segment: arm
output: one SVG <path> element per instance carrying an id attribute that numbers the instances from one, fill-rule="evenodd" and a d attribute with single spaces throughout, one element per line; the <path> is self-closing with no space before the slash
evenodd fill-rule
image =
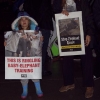
<path id="1" fill-rule="evenodd" d="M 5 32 L 4 37 L 5 39 L 9 38 L 12 33 L 12 31 L 7 31 L 9 32 Z"/>
<path id="2" fill-rule="evenodd" d="M 83 2 L 82 10 L 83 22 L 84 22 L 83 25 L 85 22 L 86 34 L 86 35 L 93 36 L 94 34 L 94 27 L 93 14 L 89 4 L 87 0 L 82 0 Z"/>
<path id="3" fill-rule="evenodd" d="M 4 46 L 8 45 L 7 44 L 7 40 L 10 36 L 12 33 L 12 31 L 8 31 L 10 32 L 5 32 L 4 37 Z"/>
<path id="4" fill-rule="evenodd" d="M 63 9 L 61 10 L 66 10 L 67 8 L 66 0 L 62 0 L 62 7 Z"/>
<path id="5" fill-rule="evenodd" d="M 82 0 L 83 2 L 82 1 L 83 6 L 82 4 L 82 9 L 83 23 L 84 21 L 83 26 L 85 22 L 85 27 L 86 31 L 85 32 L 86 36 L 85 40 L 85 44 L 87 47 L 90 43 L 92 36 L 93 38 L 94 32 L 94 28 L 93 15 L 92 11 L 89 4 L 87 0 Z"/>
<path id="6" fill-rule="evenodd" d="M 7 44 L 7 42 L 5 38 L 4 40 L 4 46 L 8 45 Z"/>
<path id="7" fill-rule="evenodd" d="M 62 0 L 62 12 L 60 13 L 67 15 L 68 17 L 69 13 L 67 10 L 67 7 L 66 0 Z"/>

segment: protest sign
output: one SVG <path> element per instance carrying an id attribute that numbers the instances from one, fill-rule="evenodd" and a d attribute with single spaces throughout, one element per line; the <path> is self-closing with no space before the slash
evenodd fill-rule
<path id="1" fill-rule="evenodd" d="M 58 42 L 59 52 L 60 56 L 77 55 L 83 55 L 85 54 L 84 43 L 84 36 L 83 29 L 82 16 L 82 12 L 80 11 L 78 12 L 73 12 L 69 13 L 69 15 L 68 16 L 61 14 L 55 14 L 56 24 L 57 32 Z"/>
<path id="2" fill-rule="evenodd" d="M 40 31 L 37 32 L 33 30 L 26 30 L 22 31 L 11 31 L 5 32 L 4 38 L 5 38 L 6 45 L 5 46 L 5 79 L 41 79 L 42 77 L 42 70 L 41 68 L 42 64 L 41 66 L 42 60 L 41 61 L 42 51 L 42 43 L 40 39 L 40 38 L 42 35 Z"/>
<path id="3" fill-rule="evenodd" d="M 5 79 L 41 79 L 41 75 L 42 77 L 41 72 L 41 57 L 5 57 Z"/>

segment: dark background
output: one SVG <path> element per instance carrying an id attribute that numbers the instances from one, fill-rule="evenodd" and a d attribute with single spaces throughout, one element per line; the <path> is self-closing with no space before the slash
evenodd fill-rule
<path id="1" fill-rule="evenodd" d="M 80 62 L 78 61 L 74 61 L 75 68 L 74 76 L 75 74 L 75 80 L 76 88 L 74 90 L 63 93 L 60 93 L 59 90 L 60 86 L 61 87 L 63 83 L 62 72 L 62 63 L 61 58 L 59 62 L 59 60 L 55 62 L 50 61 L 49 60 L 47 65 L 49 70 L 51 70 L 52 74 L 52 75 L 48 77 L 44 77 L 41 81 L 41 86 L 44 93 L 44 97 L 39 99 L 36 94 L 35 91 L 35 89 L 32 82 L 29 82 L 29 92 L 28 96 L 26 100 L 88 100 L 84 98 L 84 93 L 85 91 L 83 87 L 82 86 L 82 78 Z M 21 100 L 20 97 L 22 90 L 21 85 L 19 80 L 5 80 L 4 75 L 5 77 L 5 57 L 4 40 L 4 32 L 6 31 L 10 31 L 11 29 L 11 24 L 16 17 L 16 13 L 15 15 L 13 11 L 13 6 L 14 0 L 0 0 L 0 48 L 1 46 L 0 51 L 0 100 Z M 95 80 L 95 89 L 93 98 L 89 99 L 90 100 L 100 100 L 100 79 L 96 79 L 98 80 Z M 91 5 L 92 8 L 92 4 L 91 2 L 94 0 L 89 0 L 89 1 Z"/>

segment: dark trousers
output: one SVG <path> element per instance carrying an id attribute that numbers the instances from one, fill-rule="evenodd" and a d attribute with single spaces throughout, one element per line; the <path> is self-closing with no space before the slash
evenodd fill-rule
<path id="1" fill-rule="evenodd" d="M 93 76 L 93 66 L 92 61 L 93 63 L 92 58 L 92 52 L 90 48 L 91 47 L 86 47 L 85 50 L 86 54 L 85 55 L 81 55 L 82 70 L 83 76 L 83 85 L 86 87 L 92 87 L 94 85 Z M 74 84 L 74 69 L 73 60 L 73 56 L 65 56 L 63 59 L 63 72 L 64 84 L 65 86 L 69 85 Z"/>
<path id="2" fill-rule="evenodd" d="M 43 41 L 42 54 L 42 69 L 44 73 L 46 70 L 45 64 L 47 52 L 47 49 L 50 36 L 51 33 L 50 30 L 46 30 L 42 29 L 41 31 L 44 39 Z"/>
<path id="3" fill-rule="evenodd" d="M 94 49 L 96 53 L 96 57 L 95 60 L 96 58 L 95 63 L 94 67 L 95 65 L 94 70 L 94 74 L 97 78 L 100 77 L 100 36 L 96 37 L 95 40 Z"/>

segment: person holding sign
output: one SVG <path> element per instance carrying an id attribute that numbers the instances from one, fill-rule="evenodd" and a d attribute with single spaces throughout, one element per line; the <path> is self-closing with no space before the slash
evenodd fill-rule
<path id="1" fill-rule="evenodd" d="M 85 98 L 89 98 L 93 96 L 93 90 L 94 92 L 93 85 L 94 87 L 93 72 L 92 56 L 92 51 L 90 47 L 91 37 L 93 33 L 92 27 L 93 28 L 94 28 L 93 23 L 93 21 L 91 16 L 92 12 L 91 14 L 91 9 L 89 8 L 88 1 L 86 0 L 62 0 L 62 7 L 63 5 L 62 13 L 66 15 L 67 17 L 70 13 L 68 12 L 71 12 L 82 11 L 83 27 L 84 33 L 85 45 L 84 43 L 85 47 L 85 51 L 86 53 L 85 55 L 81 55 L 82 68 L 83 74 L 83 85 L 86 87 Z M 59 91 L 62 92 L 63 92 L 74 89 L 75 88 L 74 79 L 74 75 L 73 68 L 74 70 L 73 60 L 73 56 L 64 56 L 63 59 L 63 74 L 64 82 L 64 86 L 61 87 Z"/>
<path id="2" fill-rule="evenodd" d="M 100 0 L 94 0 L 93 9 L 94 18 L 96 29 L 96 34 L 95 45 L 96 59 L 94 70 L 94 76 L 95 74 L 96 78 L 99 78 L 100 76 Z"/>
<path id="3" fill-rule="evenodd" d="M 12 30 L 14 30 L 14 34 L 10 34 L 9 32 L 9 36 L 6 33 L 5 37 L 7 37 L 8 36 L 7 40 L 14 35 L 15 35 L 13 39 L 13 42 L 11 38 L 10 40 L 11 42 L 8 41 L 6 42 L 8 43 L 3 43 L 5 44 L 5 48 L 8 48 L 8 47 L 9 45 L 10 47 L 12 51 L 12 48 L 13 46 L 16 47 L 13 52 L 16 53 L 19 46 L 19 42 L 20 44 L 20 46 L 25 48 L 18 49 L 20 50 L 18 51 L 22 50 L 25 50 L 26 48 L 26 52 L 24 56 L 22 57 L 27 57 L 40 56 L 42 55 L 40 49 L 42 48 L 42 44 L 43 38 L 41 34 L 41 32 L 39 32 L 39 28 L 37 26 L 37 22 L 32 18 L 25 12 L 19 12 L 17 20 L 16 18 L 12 24 Z M 28 79 L 23 79 L 21 80 L 23 91 L 23 92 L 21 96 L 22 99 L 26 98 L 28 93 Z M 43 92 L 42 92 L 40 84 L 40 80 L 38 79 L 32 79 L 32 80 L 34 83 L 37 95 L 39 96 L 37 97 L 41 97 L 43 96 Z M 32 30 L 36 30 L 32 33 L 33 32 L 28 32 L 32 34 L 31 35 L 27 33 L 25 33 L 25 29 L 27 31 L 28 29 L 28 31 Z M 36 46 L 35 45 L 34 43 L 35 41 L 39 41 L 36 43 L 39 43 L 36 45 L 40 46 L 38 44 L 41 43 L 41 47 L 40 48 Z M 28 48 L 27 44 L 27 40 L 30 44 L 30 47 Z M 7 53 L 11 52 L 10 51 L 10 48 L 9 50 L 8 49 L 5 50 L 8 51 Z M 30 55 L 27 55 L 28 51 L 32 52 L 30 53 L 28 54 Z M 38 40 L 35 40 L 33 41 L 34 38 Z M 7 44 L 9 43 L 7 42 L 9 42 L 10 45 Z M 16 45 L 12 45 L 15 43 Z M 17 42 L 17 43 L 14 42 L 18 41 Z M 10 57 L 12 56 L 11 54 Z M 30 41 L 31 39 L 32 41 Z M 33 53 L 34 51 L 34 55 Z M 5 56 L 7 56 L 6 54 Z"/>

